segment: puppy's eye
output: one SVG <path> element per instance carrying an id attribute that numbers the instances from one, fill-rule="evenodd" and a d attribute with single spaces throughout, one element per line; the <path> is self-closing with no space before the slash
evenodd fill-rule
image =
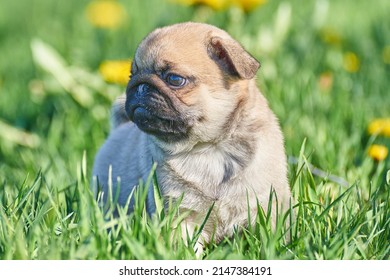
<path id="1" fill-rule="evenodd" d="M 174 87 L 181 87 L 185 85 L 186 81 L 186 79 L 178 75 L 174 74 L 168 74 L 166 77 L 166 82 L 170 85 Z"/>

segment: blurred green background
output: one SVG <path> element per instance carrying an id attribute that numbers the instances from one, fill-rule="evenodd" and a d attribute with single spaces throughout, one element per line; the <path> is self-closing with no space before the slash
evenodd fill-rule
<path id="1" fill-rule="evenodd" d="M 384 0 L 370 1 L 338 0 L 300 1 L 255 1 L 254 7 L 244 9 L 238 5 L 214 6 L 221 1 L 201 1 L 197 4 L 184 1 L 131 0 L 111 1 L 116 8 L 114 21 L 107 8 L 97 13 L 92 6 L 101 1 L 73 0 L 62 1 L 48 0 L 0 0 L 0 186 L 11 188 L 33 180 L 38 172 L 42 171 L 47 181 L 59 188 L 75 183 L 84 151 L 90 171 L 95 153 L 109 133 L 109 112 L 112 101 L 124 90 L 125 85 L 107 82 L 99 69 L 103 61 L 130 60 L 142 38 L 156 27 L 189 20 L 211 23 L 226 30 L 246 47 L 262 64 L 258 77 L 259 86 L 280 120 L 285 135 L 287 154 L 298 157 L 303 141 L 307 139 L 305 154 L 313 164 L 325 171 L 341 176 L 351 183 L 358 181 L 368 185 L 376 169 L 385 170 L 390 166 L 386 152 L 380 161 L 373 161 L 366 152 L 371 144 L 379 144 L 386 151 L 390 146 L 388 135 L 369 135 L 366 130 L 372 120 L 390 117 L 390 1 Z M 96 18 L 104 21 L 106 16 L 113 26 L 97 26 Z M 384 174 L 380 171 L 377 180 L 383 180 Z"/>

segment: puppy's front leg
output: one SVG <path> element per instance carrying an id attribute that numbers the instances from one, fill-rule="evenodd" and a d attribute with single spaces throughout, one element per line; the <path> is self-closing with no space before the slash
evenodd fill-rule
<path id="1" fill-rule="evenodd" d="M 192 240 L 195 236 L 195 235 L 199 228 L 199 224 L 195 222 L 192 218 L 187 218 L 180 224 L 181 228 L 182 238 L 184 242 L 188 245 L 188 240 Z M 205 234 L 203 230 L 202 232 L 195 244 L 193 249 L 194 249 L 196 257 L 199 259 L 202 255 L 204 251 L 204 244 L 207 244 L 208 236 Z"/>

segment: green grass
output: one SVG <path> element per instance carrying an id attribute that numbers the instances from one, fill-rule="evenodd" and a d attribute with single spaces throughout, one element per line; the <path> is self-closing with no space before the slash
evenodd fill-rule
<path id="1" fill-rule="evenodd" d="M 205 21 L 222 27 L 245 45 L 262 63 L 257 82 L 278 117 L 285 135 L 287 154 L 294 158 L 289 165 L 289 176 L 294 197 L 294 216 L 291 220 L 291 228 L 285 231 L 282 215 L 274 232 L 270 228 L 267 211 L 259 213 L 255 227 L 237 230 L 233 237 L 218 244 L 209 244 L 202 258 L 209 259 L 390 259 L 390 179 L 386 181 L 390 160 L 376 162 L 367 156 L 367 149 L 373 142 L 390 148 L 390 138 L 367 135 L 367 126 L 373 118 L 390 117 L 389 79 L 390 65 L 383 60 L 383 50 L 390 45 L 390 3 L 385 0 L 370 3 L 366 1 L 272 1 L 248 14 L 232 9 L 216 11 L 203 7 L 186 7 L 159 1 L 120 1 L 126 8 L 127 20 L 118 30 L 99 30 L 90 25 L 85 16 L 85 7 L 89 1 L 53 1 L 49 0 L 17 1 L 0 0 L 0 66 L 0 259 L 195 259 L 193 249 L 181 240 L 176 219 L 177 209 L 175 205 L 166 213 L 160 209 L 152 218 L 143 214 L 142 202 L 131 217 L 122 214 L 117 218 L 103 212 L 90 190 L 91 168 L 94 156 L 109 132 L 109 111 L 112 100 L 124 90 L 124 86 L 105 84 L 97 70 L 102 60 L 131 58 L 139 41 L 155 27 L 188 20 Z M 56 52 L 64 62 L 60 77 L 40 64 L 33 58 L 32 43 L 38 40 Z M 360 63 L 358 71 L 350 73 L 343 66 L 343 56 L 349 52 L 355 53 Z M 306 168 L 309 163 L 324 171 L 348 181 L 347 185 L 335 181 L 332 176 L 323 178 Z M 322 90 L 318 81 L 323 73 L 332 73 L 332 87 Z M 74 88 L 57 80 L 66 76 L 72 77 Z M 322 12 L 328 2 L 328 13 Z"/>

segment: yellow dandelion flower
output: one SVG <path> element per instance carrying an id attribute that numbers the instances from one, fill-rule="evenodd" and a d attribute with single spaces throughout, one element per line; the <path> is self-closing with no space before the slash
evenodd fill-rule
<path id="1" fill-rule="evenodd" d="M 354 73 L 358 71 L 360 67 L 360 62 L 356 54 L 352 52 L 348 52 L 344 54 L 343 59 L 343 66 L 345 70 L 349 72 Z"/>
<path id="2" fill-rule="evenodd" d="M 319 78 L 318 83 L 319 86 L 322 91 L 328 91 L 332 88 L 333 82 L 333 74 L 330 72 L 325 72 L 321 74 Z"/>
<path id="3" fill-rule="evenodd" d="M 229 0 L 172 0 L 170 1 L 175 2 L 181 4 L 190 6 L 191 5 L 197 5 L 197 4 L 209 6 L 215 10 L 221 10 L 225 8 L 226 8 L 227 4 L 228 4 Z"/>
<path id="4" fill-rule="evenodd" d="M 121 85 L 125 85 L 128 83 L 130 74 L 131 65 L 131 61 L 129 60 L 108 60 L 110 61 L 105 61 L 100 64 L 99 68 L 99 72 L 106 82 L 119 84 Z"/>
<path id="5" fill-rule="evenodd" d="M 384 118 L 380 119 L 376 119 L 371 122 L 368 127 L 368 133 L 372 135 L 384 135 L 382 136 L 390 137 L 390 118 Z"/>
<path id="6" fill-rule="evenodd" d="M 383 49 L 382 54 L 383 62 L 386 64 L 390 64 L 390 45 L 388 45 Z"/>
<path id="7" fill-rule="evenodd" d="M 388 149 L 387 147 L 382 145 L 378 145 L 374 144 L 375 145 L 371 145 L 368 150 L 368 155 L 372 158 L 377 161 L 381 161 L 385 159 L 388 155 Z"/>
<path id="8" fill-rule="evenodd" d="M 115 29 L 121 25 L 126 15 L 124 7 L 119 3 L 115 1 L 111 0 L 95 0 L 88 5 L 86 9 L 86 16 L 90 23 L 96 27 L 100 28 Z"/>
<path id="9" fill-rule="evenodd" d="M 268 1 L 266 0 L 233 0 L 233 3 L 240 7 L 240 8 L 246 12 L 249 12 L 253 10 L 259 6 L 263 5 Z"/>

